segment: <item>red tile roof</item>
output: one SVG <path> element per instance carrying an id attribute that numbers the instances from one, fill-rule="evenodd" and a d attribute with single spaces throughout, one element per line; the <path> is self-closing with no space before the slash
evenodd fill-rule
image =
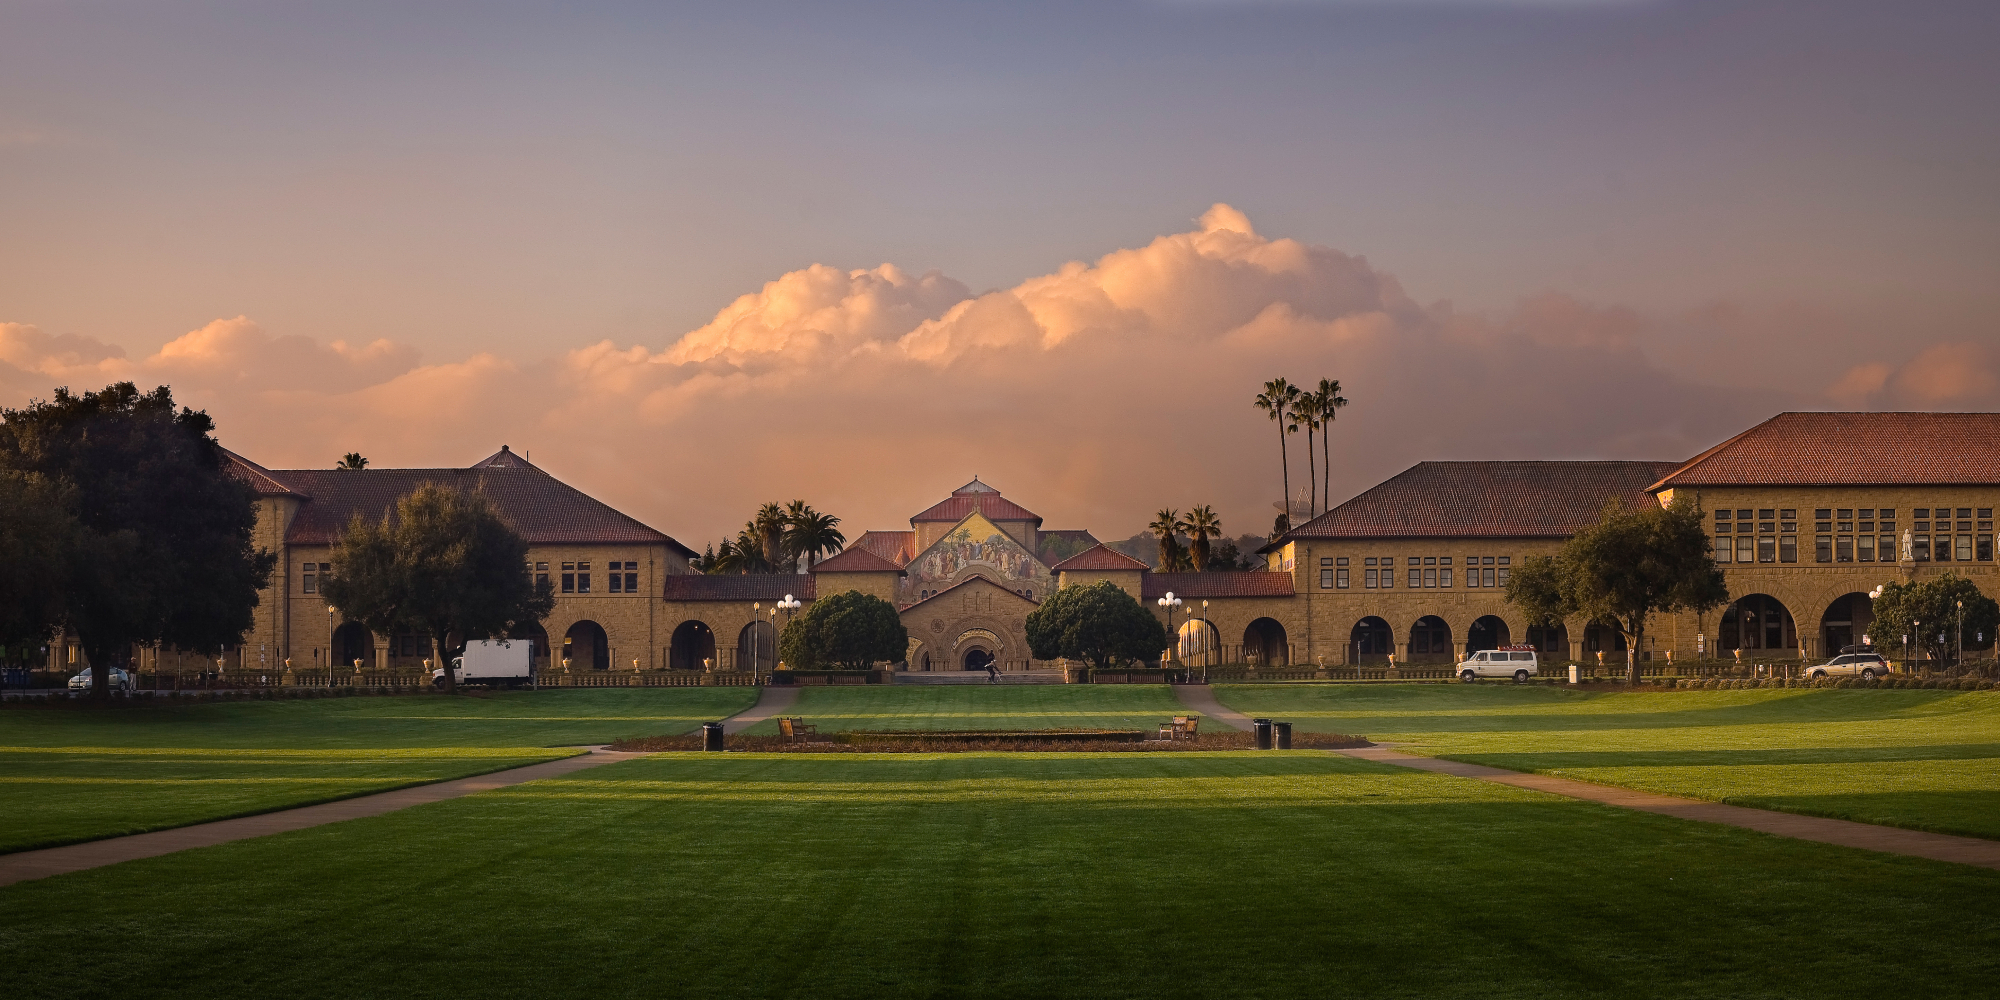
<path id="1" fill-rule="evenodd" d="M 1617 496 L 1634 506 L 1656 503 L 1646 488 L 1678 463 L 1627 461 L 1499 461 L 1495 462 L 1422 462 L 1297 528 L 1279 540 L 1341 538 L 1567 537 L 1597 520 L 1606 501 Z"/>
<path id="2" fill-rule="evenodd" d="M 1243 597 L 1288 597 L 1294 594 L 1292 576 L 1286 573 L 1258 571 L 1254 572 L 1215 572 L 1149 573 L 1142 577 L 1142 598 L 1149 603 L 1171 592 L 1184 599 Z"/>
<path id="3" fill-rule="evenodd" d="M 793 574 L 731 574 L 727 575 L 671 575 L 664 578 L 663 598 L 672 601 L 705 601 L 774 602 L 789 594 L 801 601 L 812 601 L 817 593 L 813 576 Z"/>
<path id="4" fill-rule="evenodd" d="M 1651 490 L 1712 485 L 2000 485 L 2000 413 L 1856 412 L 1785 412 L 1728 439 L 1672 471 L 1651 486 Z"/>
<path id="5" fill-rule="evenodd" d="M 911 518 L 911 523 L 941 521 L 956 523 L 975 511 L 994 521 L 1031 521 L 1039 525 L 1042 520 L 1040 516 L 1007 500 L 996 490 L 976 478 L 955 492 L 948 498 Z"/>
<path id="6" fill-rule="evenodd" d="M 698 554 L 676 540 L 566 484 L 504 449 L 471 469 L 336 469 L 268 470 L 231 453 L 231 472 L 254 485 L 261 495 L 291 495 L 304 500 L 287 530 L 286 542 L 296 545 L 331 545 L 354 516 L 376 521 L 392 511 L 397 499 L 430 482 L 467 492 L 483 491 L 531 545 L 587 544 L 668 545 L 690 558 Z"/>
<path id="7" fill-rule="evenodd" d="M 903 569 L 898 564 L 867 549 L 858 546 L 848 548 L 840 553 L 814 565 L 812 572 L 854 573 L 859 572 L 889 572 L 903 574 Z"/>
<path id="8" fill-rule="evenodd" d="M 905 566 L 915 555 L 916 531 L 867 531 L 848 545 L 848 550 L 864 549 L 899 566 Z"/>
<path id="9" fill-rule="evenodd" d="M 1101 544 L 1099 544 L 1051 567 L 1053 572 L 1078 571 L 1147 571 L 1147 564 Z"/>

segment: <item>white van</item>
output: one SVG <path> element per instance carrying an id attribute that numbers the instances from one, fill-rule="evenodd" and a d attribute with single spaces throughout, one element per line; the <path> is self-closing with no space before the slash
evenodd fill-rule
<path id="1" fill-rule="evenodd" d="M 518 683 L 531 681 L 533 671 L 534 642 L 530 639 L 508 640 L 475 640 L 467 643 L 462 655 L 454 660 L 459 682 Z M 442 684 L 444 671 L 440 668 L 432 668 L 433 683 Z"/>
<path id="2" fill-rule="evenodd" d="M 1533 646 L 1508 646 L 1474 653 L 1458 664 L 1459 679 L 1470 684 L 1480 677 L 1512 677 L 1516 683 L 1524 683 L 1532 676 L 1538 675 L 1538 658 Z"/>

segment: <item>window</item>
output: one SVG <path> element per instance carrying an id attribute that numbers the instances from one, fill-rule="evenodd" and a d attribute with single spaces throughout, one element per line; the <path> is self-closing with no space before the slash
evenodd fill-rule
<path id="1" fill-rule="evenodd" d="M 1377 565 L 1377 559 L 1374 557 L 1367 557 L 1364 561 L 1364 566 L 1372 567 Z"/>
<path id="2" fill-rule="evenodd" d="M 1385 557 L 1382 561 L 1385 568 L 1381 569 L 1380 587 L 1386 589 L 1392 589 L 1395 584 L 1395 572 L 1393 568 L 1387 568 L 1393 566 L 1393 560 Z"/>
<path id="3" fill-rule="evenodd" d="M 1497 578 L 1499 585 L 1503 586 L 1508 582 L 1510 557 L 1498 557 L 1500 567 Z"/>
<path id="4" fill-rule="evenodd" d="M 1335 570 L 1332 568 L 1322 568 L 1320 571 L 1320 585 L 1321 589 L 1334 589 Z"/>
<path id="5" fill-rule="evenodd" d="M 1336 580 L 1335 585 L 1337 589 L 1350 589 L 1350 569 L 1346 567 L 1341 567 L 1336 570 Z"/>
<path id="6" fill-rule="evenodd" d="M 1491 568 L 1484 568 L 1480 571 L 1483 587 L 1495 587 L 1495 570 Z"/>
<path id="7" fill-rule="evenodd" d="M 1918 508 L 1913 511 L 1913 518 L 1918 519 L 1928 519 L 1930 516 L 1930 508 Z"/>
<path id="8" fill-rule="evenodd" d="M 1832 520 L 1832 509 L 1815 509 L 1815 520 Z"/>
<path id="9" fill-rule="evenodd" d="M 1437 557 L 1424 557 L 1423 564 L 1427 566 L 1433 566 L 1438 565 Z"/>
<path id="10" fill-rule="evenodd" d="M 1715 512 L 1715 519 L 1718 523 L 1730 521 L 1732 517 L 1732 510 L 1720 509 Z"/>
<path id="11" fill-rule="evenodd" d="M 1720 564 L 1726 564 L 1731 562 L 1732 542 L 1731 536 L 1725 535 L 1719 535 L 1715 537 L 1714 550 L 1714 560 Z"/>
<path id="12" fill-rule="evenodd" d="M 1748 536 L 1735 536 L 1735 563 L 1751 563 L 1755 561 L 1754 550 L 1754 539 Z"/>
<path id="13" fill-rule="evenodd" d="M 1897 562 L 1895 535 L 1891 534 L 1881 534 L 1879 538 L 1878 550 L 1880 562 Z"/>
<path id="14" fill-rule="evenodd" d="M 1783 563 L 1796 563 L 1798 559 L 1798 548 L 1796 535 L 1781 535 L 1779 541 L 1779 561 Z"/>
<path id="15" fill-rule="evenodd" d="M 1882 508 L 1877 510 L 1877 515 L 1879 519 L 1892 521 L 1897 517 L 1895 509 L 1891 508 Z"/>
<path id="16" fill-rule="evenodd" d="M 308 594 L 317 593 L 318 577 L 317 570 L 319 565 L 315 562 L 303 563 L 303 593 Z"/>
<path id="17" fill-rule="evenodd" d="M 1841 535 L 1836 538 L 1835 547 L 1835 561 L 1845 563 L 1854 561 L 1854 538 L 1850 535 Z"/>
<path id="18" fill-rule="evenodd" d="M 1449 588 L 1453 587 L 1454 570 L 1450 568 L 1444 568 L 1440 570 L 1440 588 Z"/>
<path id="19" fill-rule="evenodd" d="M 1364 569 L 1364 587 L 1370 589 L 1377 588 L 1378 584 L 1378 570 L 1374 569 Z M 1368 560 L 1372 563 L 1374 560 Z"/>
<path id="20" fill-rule="evenodd" d="M 1836 519 L 1843 520 L 1852 520 L 1854 517 L 1854 511 L 1851 509 L 1839 509 L 1836 515 Z"/>
<path id="21" fill-rule="evenodd" d="M 1438 585 L 1438 574 L 1436 569 L 1426 569 L 1423 574 L 1424 578 L 1423 584 L 1425 588 L 1435 589 Z"/>
<path id="22" fill-rule="evenodd" d="M 1815 537 L 1815 561 L 1821 563 L 1827 563 L 1832 561 L 1832 535 L 1822 534 Z"/>
<path id="23" fill-rule="evenodd" d="M 1757 562 L 1762 563 L 1772 563 L 1776 561 L 1776 538 L 1767 534 L 1757 537 Z"/>
<path id="24" fill-rule="evenodd" d="M 1771 520 L 1775 518 L 1775 509 L 1760 509 L 1758 515 L 1758 520 Z"/>
<path id="25" fill-rule="evenodd" d="M 576 584 L 575 563 L 565 561 L 561 566 L 561 592 L 567 594 L 576 592 Z"/>
<path id="26" fill-rule="evenodd" d="M 638 563 L 634 561 L 625 561 L 625 591 L 629 593 L 639 593 L 638 574 Z"/>
<path id="27" fill-rule="evenodd" d="M 1781 520 L 1797 520 L 1796 509 L 1780 509 L 1779 516 Z"/>
<path id="28" fill-rule="evenodd" d="M 1969 561 L 1973 559 L 1973 536 L 1969 534 L 1957 534 L 1955 541 L 1955 558 L 1959 561 Z"/>
<path id="29" fill-rule="evenodd" d="M 591 593 L 590 563 L 579 561 L 577 565 L 577 593 Z"/>
<path id="30" fill-rule="evenodd" d="M 1976 536 L 1977 560 L 1982 561 L 1993 561 L 1993 537 L 1990 531 Z"/>
<path id="31" fill-rule="evenodd" d="M 534 583 L 537 588 L 547 583 L 549 579 L 548 572 L 548 563 L 544 562 L 536 562 L 534 565 Z"/>
<path id="32" fill-rule="evenodd" d="M 607 580 L 609 593 L 623 593 L 623 575 L 619 572 L 609 572 Z M 621 564 L 614 562 L 612 566 L 614 570 Z"/>
<path id="33" fill-rule="evenodd" d="M 1930 536 L 1926 534 L 1915 534 L 1913 544 L 1913 554 L 1916 562 L 1930 562 Z"/>
<path id="34" fill-rule="evenodd" d="M 1960 519 L 1966 519 L 1972 517 L 1972 509 L 1968 508 L 1958 508 L 1956 516 Z"/>
<path id="35" fill-rule="evenodd" d="M 1420 589 L 1423 585 L 1422 574 L 1422 570 L 1418 569 L 1410 569 L 1408 572 L 1408 587 L 1412 589 Z"/>
<path id="36" fill-rule="evenodd" d="M 1866 563 L 1874 561 L 1875 543 L 1875 537 L 1871 534 L 1864 534 L 1857 537 L 1857 561 Z"/>
<path id="37" fill-rule="evenodd" d="M 1466 584 L 1467 588 L 1476 588 L 1480 586 L 1480 575 L 1477 569 L 1468 569 Z M 1475 556 L 1466 556 L 1465 560 L 1468 567 L 1473 567 L 1479 565 L 1479 558 Z"/>

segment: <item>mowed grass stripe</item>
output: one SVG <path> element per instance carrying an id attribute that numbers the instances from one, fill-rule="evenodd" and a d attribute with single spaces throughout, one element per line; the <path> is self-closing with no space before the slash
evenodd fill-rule
<path id="1" fill-rule="evenodd" d="M 1175 716 L 1192 714 L 1165 685 L 1108 686 L 1070 685 L 867 685 L 846 687 L 811 687 L 802 689 L 796 704 L 786 712 L 826 731 L 861 729 L 904 730 L 1099 728 L 1150 729 Z M 747 729 L 750 734 L 770 734 L 779 731 L 775 719 Z"/>
<path id="2" fill-rule="evenodd" d="M 1999 967 L 1993 931 L 2000 909 L 2000 873 L 1769 837 L 1309 752 L 1166 755 L 664 755 L 364 820 L 0 888 L 0 994 L 28 996 L 615 996 L 663 992 L 699 996 L 929 997 L 933 996 L 1780 997 L 1982 996 Z M 117 962 L 68 945 L 91 932 L 117 935 Z M 381 947 L 386 929 L 412 929 L 421 947 Z M 1202 794 L 1163 802 L 1155 796 L 1167 785 L 1202 785 Z"/>
<path id="3" fill-rule="evenodd" d="M 1702 799 L 1946 833 L 2000 838 L 2000 692 L 1795 690 L 1612 692 L 1483 684 L 1479 685 L 1235 685 L 1218 687 L 1217 695 L 1239 711 L 1289 720 L 1304 729 L 1359 733 L 1410 752 Z"/>

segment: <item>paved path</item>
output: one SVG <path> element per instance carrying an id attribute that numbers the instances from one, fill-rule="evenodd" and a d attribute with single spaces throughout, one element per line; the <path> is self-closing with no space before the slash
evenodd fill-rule
<path id="1" fill-rule="evenodd" d="M 646 756 L 591 747 L 586 754 L 476 776 L 421 785 L 310 806 L 78 844 L 0 855 L 0 886 L 180 851 L 388 813 L 414 806 L 573 773 L 588 768 Z M 726 731 L 734 732 L 770 717 L 796 701 L 798 689 L 765 687 L 757 704 L 725 721 Z"/>
<path id="2" fill-rule="evenodd" d="M 133 860 L 397 811 L 409 807 L 571 773 L 644 755 L 594 749 L 582 755 L 475 776 L 421 785 L 303 807 L 85 843 L 0 855 L 0 886 Z"/>
<path id="3" fill-rule="evenodd" d="M 1381 746 L 1333 751 L 1346 756 L 1454 776 L 1486 781 L 1689 820 L 1724 824 L 1781 836 L 1881 852 L 2000 869 L 2000 841 L 1939 834 L 1709 802 L 1604 785 L 1548 775 L 1526 773 L 1456 761 L 1406 754 Z M 1221 705 L 1209 687 L 1179 684 L 1173 689 L 1184 705 L 1243 731 L 1250 729 L 1251 718 Z"/>
<path id="4" fill-rule="evenodd" d="M 758 701 L 750 708 L 724 721 L 726 735 L 736 733 L 783 713 L 796 703 L 800 689 L 795 686 L 767 686 L 763 687 Z"/>

